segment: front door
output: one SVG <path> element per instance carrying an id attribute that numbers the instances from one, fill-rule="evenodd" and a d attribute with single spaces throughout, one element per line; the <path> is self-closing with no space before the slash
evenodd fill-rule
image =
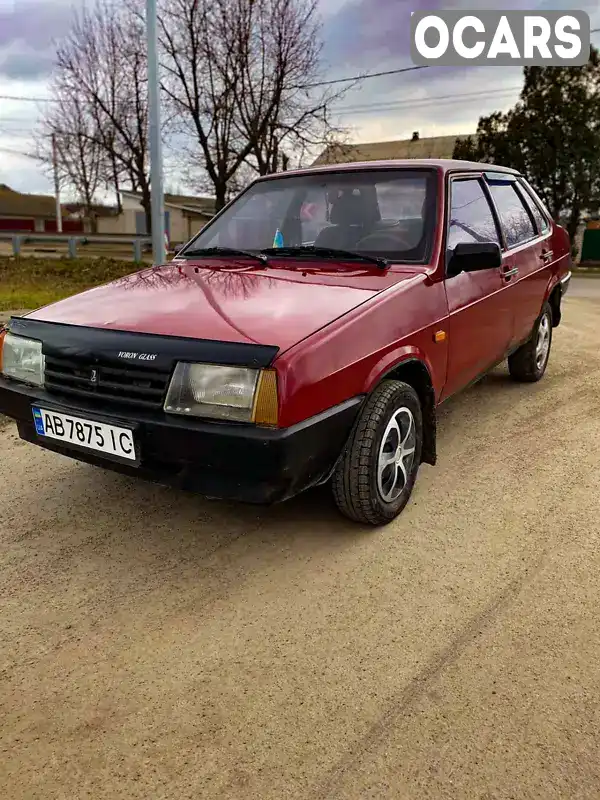
<path id="1" fill-rule="evenodd" d="M 463 388 L 504 357 L 509 345 L 512 333 L 512 317 L 504 290 L 503 268 L 461 273 L 444 279 L 449 312 L 448 361 L 447 381 L 441 398 L 446 398 Z M 502 246 L 497 223 L 482 176 L 467 177 L 454 177 L 449 186 L 446 256 L 447 264 L 456 245 L 463 242 L 495 242 Z"/>

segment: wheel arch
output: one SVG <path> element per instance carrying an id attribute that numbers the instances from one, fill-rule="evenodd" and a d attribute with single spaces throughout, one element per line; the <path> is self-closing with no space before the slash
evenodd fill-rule
<path id="1" fill-rule="evenodd" d="M 562 290 L 560 282 L 557 282 L 555 286 L 551 290 L 548 296 L 547 301 L 550 306 L 552 314 L 552 327 L 556 328 L 560 324 L 562 316 L 561 306 L 562 294 Z"/>
<path id="2" fill-rule="evenodd" d="M 549 282 L 546 290 L 540 312 L 540 316 L 545 304 L 548 303 L 551 309 L 552 315 L 552 327 L 555 328 L 560 324 L 562 316 L 561 304 L 563 292 L 561 283 L 558 278 L 554 279 Z"/>
<path id="3" fill-rule="evenodd" d="M 423 443 L 421 461 L 435 466 L 437 458 L 437 433 L 435 392 L 430 371 L 425 362 L 416 356 L 412 355 L 403 359 L 386 369 L 370 389 L 370 393 L 385 380 L 400 380 L 410 385 L 416 391 L 420 401 L 423 415 Z"/>

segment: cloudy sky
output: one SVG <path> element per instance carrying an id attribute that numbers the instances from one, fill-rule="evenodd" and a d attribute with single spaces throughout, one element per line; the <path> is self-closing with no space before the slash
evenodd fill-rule
<path id="1" fill-rule="evenodd" d="M 477 69 L 432 69 L 366 80 L 360 87 L 347 93 L 337 106 L 340 123 L 348 127 L 352 141 L 376 141 L 409 137 L 415 129 L 425 136 L 473 132 L 480 115 L 511 106 L 517 97 L 521 81 L 520 68 L 485 67 Z M 31 135 L 43 106 L 52 69 L 54 45 L 68 27 L 73 7 L 86 0 L 0 0 L 0 181 L 21 191 L 51 192 L 51 185 L 48 177 L 35 161 L 21 154 L 31 152 L 33 146 Z M 600 27 L 600 6 L 596 0 L 520 0 L 476 0 L 320 0 L 324 37 L 324 78 L 328 79 L 411 66 L 409 47 L 409 14 L 415 10 L 507 8 L 522 9 L 577 9 L 589 11 L 593 28 Z M 34 102 L 5 98 L 9 97 L 40 98 Z M 594 34 L 593 41 L 600 45 L 600 35 Z"/>

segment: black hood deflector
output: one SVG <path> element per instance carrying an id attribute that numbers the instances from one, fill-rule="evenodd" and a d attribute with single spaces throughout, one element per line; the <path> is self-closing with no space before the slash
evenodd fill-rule
<path id="1" fill-rule="evenodd" d="M 209 340 L 98 328 L 43 321 L 21 317 L 11 317 L 7 327 L 11 333 L 41 341 L 44 355 L 124 365 L 128 363 L 155 369 L 171 369 L 177 361 L 185 361 L 262 368 L 270 366 L 279 350 L 277 346 Z M 139 356 L 156 356 L 150 360 Z"/>

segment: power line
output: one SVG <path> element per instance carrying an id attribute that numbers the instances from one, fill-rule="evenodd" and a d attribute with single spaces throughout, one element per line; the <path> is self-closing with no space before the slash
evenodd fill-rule
<path id="1" fill-rule="evenodd" d="M 0 152 L 7 153 L 18 156 L 23 157 L 30 158 L 34 160 L 40 161 L 39 157 L 33 154 L 15 150 L 10 148 L 0 147 Z"/>
<path id="2" fill-rule="evenodd" d="M 338 107 L 334 113 L 341 114 L 352 114 L 367 113 L 371 111 L 391 111 L 404 108 L 420 108 L 435 104 L 441 104 L 445 102 L 454 102 L 458 100 L 469 100 L 491 95 L 498 96 L 508 95 L 521 90 L 522 86 L 514 86 L 502 88 L 460 93 L 456 93 L 394 101 L 394 100 L 364 104 L 346 105 Z M 34 131 L 30 128 L 18 128 L 0 127 L 0 133 L 5 135 L 18 134 L 28 134 L 33 135 Z M 23 122 L 22 118 L 3 118 L 1 122 Z"/>
<path id="3" fill-rule="evenodd" d="M 458 100 L 474 100 L 484 95 L 492 95 L 497 96 L 512 95 L 522 87 L 509 87 L 509 88 L 470 93 L 441 95 L 429 98 L 417 98 L 413 100 L 393 101 L 357 105 L 353 106 L 342 106 L 332 111 L 339 116 L 401 110 L 405 108 L 423 108 L 437 104 L 441 105 L 450 102 L 454 102 Z M 7 136 L 35 136 L 35 131 L 31 128 L 1 126 L 0 135 Z M 9 122 L 11 120 L 3 120 Z"/>
<path id="4" fill-rule="evenodd" d="M 373 73 L 358 75 L 301 85 L 298 86 L 299 89 L 311 88 L 349 82 L 358 81 L 378 77 L 405 73 L 430 68 L 437 65 L 421 65 L 416 66 L 401 68 Z M 590 34 L 600 32 L 600 28 L 590 29 Z"/>
<path id="5" fill-rule="evenodd" d="M 24 96 L 0 95 L 0 99 L 5 100 L 19 101 L 40 102 L 51 102 L 55 100 L 52 98 L 44 98 Z"/>
<path id="6" fill-rule="evenodd" d="M 299 85 L 294 88 L 301 89 L 317 88 L 317 87 L 357 81 L 361 81 L 373 78 L 406 73 L 425 69 L 429 69 L 437 65 L 423 65 L 400 68 L 384 71 L 348 76 L 341 78 Z M 20 96 L 0 95 L 1 100 L 23 101 L 30 102 L 54 102 L 54 98 L 47 98 Z M 600 32 L 600 27 L 589 30 L 590 34 Z"/>
<path id="7" fill-rule="evenodd" d="M 347 82 L 360 81 L 367 79 L 410 72 L 429 68 L 433 65 L 421 65 L 378 72 L 352 76 L 307 84 L 300 85 L 295 88 L 302 89 L 307 89 Z"/>
<path id="8" fill-rule="evenodd" d="M 337 112 L 357 113 L 374 109 L 389 108 L 390 110 L 401 107 L 410 107 L 426 105 L 433 102 L 450 99 L 454 100 L 461 99 L 474 99 L 483 96 L 512 93 L 521 90 L 523 86 L 515 86 L 495 89 L 461 93 L 455 93 L 436 96 L 393 101 L 383 101 L 367 104 L 358 104 L 351 106 L 340 106 Z"/>
<path id="9" fill-rule="evenodd" d="M 7 135 L 14 134 L 28 134 L 33 135 L 34 131 L 32 130 L 33 126 L 29 128 L 14 128 L 0 127 L 0 133 Z"/>
<path id="10" fill-rule="evenodd" d="M 417 112 L 422 109 L 430 108 L 437 105 L 441 106 L 455 103 L 456 99 L 451 96 L 442 100 L 434 101 L 430 103 L 424 103 L 414 106 L 395 105 L 369 108 L 350 111 L 341 110 L 336 112 L 332 110 L 332 114 L 337 114 L 343 117 L 348 116 L 376 114 L 380 113 L 385 114 L 396 112 L 406 112 L 413 109 Z M 503 97 L 510 98 L 514 97 L 514 92 L 504 92 L 503 95 L 497 95 L 495 99 L 499 100 Z"/>

